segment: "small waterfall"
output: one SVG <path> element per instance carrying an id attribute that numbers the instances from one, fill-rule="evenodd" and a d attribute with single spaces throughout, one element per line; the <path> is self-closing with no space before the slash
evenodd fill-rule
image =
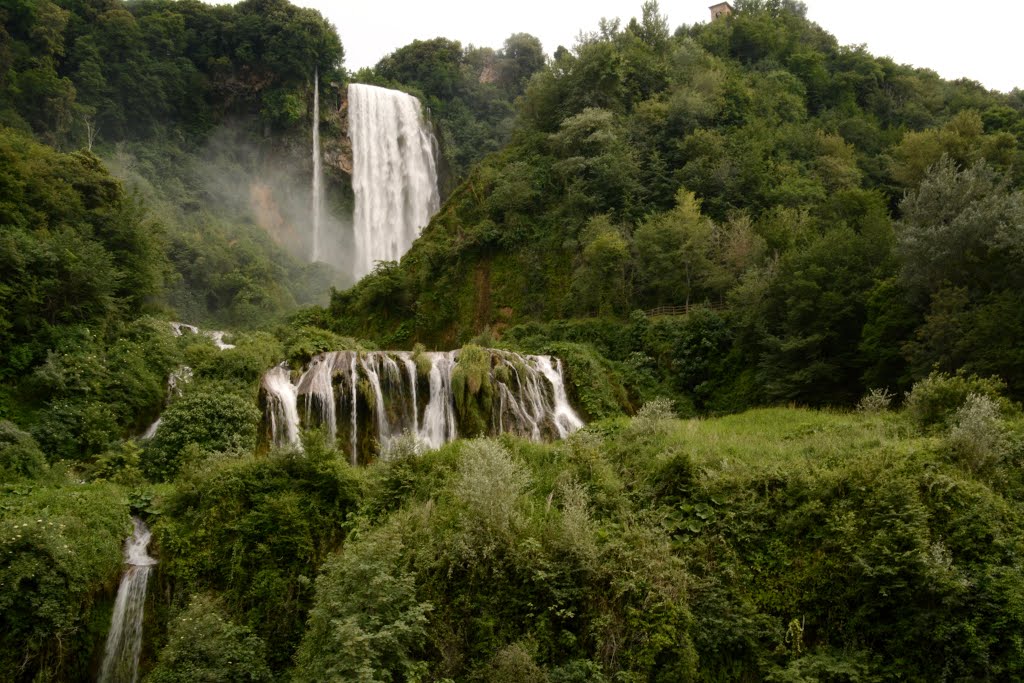
<path id="1" fill-rule="evenodd" d="M 139 518 L 133 518 L 134 527 L 133 534 L 125 542 L 124 554 L 125 562 L 128 566 L 118 589 L 99 680 L 100 683 L 133 683 L 137 680 L 139 656 L 141 651 L 144 608 L 150 570 L 157 562 L 146 553 L 151 535 L 145 524 Z"/>
<path id="2" fill-rule="evenodd" d="M 199 335 L 201 334 L 211 339 L 216 347 L 221 351 L 237 348 L 232 344 L 226 343 L 224 339 L 227 333 L 223 331 L 202 331 L 196 326 L 180 322 L 169 322 L 174 337 L 180 337 L 186 334 Z M 185 366 L 181 366 L 168 377 L 167 386 L 167 397 L 165 401 L 165 408 L 174 397 L 182 395 L 182 385 L 191 381 L 193 374 L 192 368 Z M 163 418 L 159 416 L 137 439 L 141 441 L 149 441 L 155 437 Z"/>
<path id="3" fill-rule="evenodd" d="M 183 385 L 191 381 L 193 376 L 193 371 L 191 367 L 182 365 L 169 375 L 167 383 L 167 395 L 165 401 L 165 407 L 174 397 L 182 395 Z M 142 441 L 148 441 L 154 438 L 162 421 L 162 417 L 158 416 L 156 420 L 148 427 L 139 439 Z"/>
<path id="4" fill-rule="evenodd" d="M 261 385 L 266 397 L 267 413 L 275 447 L 301 447 L 299 436 L 299 426 L 300 422 L 297 406 L 297 388 L 292 384 L 286 364 L 282 364 L 265 373 Z"/>
<path id="5" fill-rule="evenodd" d="M 169 322 L 174 336 L 177 337 L 183 336 L 183 334 L 187 332 L 191 334 L 199 334 L 199 329 L 195 326 L 180 322 Z"/>
<path id="6" fill-rule="evenodd" d="M 349 128 L 353 154 L 353 189 L 355 196 L 354 234 L 355 242 L 354 276 L 359 278 L 371 272 L 377 261 L 400 260 L 439 207 L 434 139 L 423 118 L 420 103 L 416 98 L 401 92 L 368 85 L 350 84 L 348 88 Z"/>
<path id="7" fill-rule="evenodd" d="M 323 179 L 320 143 L 319 116 L 319 90 L 318 69 L 314 69 L 314 78 L 312 122 L 312 162 L 313 166 L 312 187 L 312 246 L 311 261 L 316 262 L 321 260 L 322 224 L 321 217 L 323 198 Z"/>
<path id="8" fill-rule="evenodd" d="M 226 343 L 224 339 L 227 333 L 223 331 L 202 331 L 196 326 L 180 322 L 170 322 L 174 337 L 180 337 L 187 333 L 197 335 L 201 334 L 211 339 L 215 345 L 220 350 L 236 349 L 235 345 Z"/>
<path id="9" fill-rule="evenodd" d="M 392 437 L 384 402 L 384 396 L 380 378 L 374 361 L 378 359 L 375 355 L 363 360 L 362 367 L 374 393 L 374 411 L 376 418 L 378 439 L 382 448 L 386 447 L 386 442 Z"/>
<path id="10" fill-rule="evenodd" d="M 452 389 L 452 377 L 458 365 L 458 352 L 423 353 L 418 359 L 408 352 L 364 352 L 342 351 L 322 353 L 313 358 L 295 384 L 284 365 L 272 369 L 262 378 L 261 395 L 265 421 L 275 446 L 298 445 L 300 427 L 324 427 L 331 444 L 346 444 L 352 464 L 375 454 L 384 457 L 395 440 L 407 432 L 432 449 L 458 438 L 460 418 Z M 548 356 L 525 355 L 490 349 L 490 374 L 491 406 L 489 434 L 510 433 L 534 440 L 563 438 L 584 425 L 568 401 L 561 361 Z"/>
<path id="11" fill-rule="evenodd" d="M 358 461 L 357 417 L 358 395 L 358 376 L 356 362 L 356 354 L 351 354 L 350 367 L 351 405 L 350 409 L 351 415 L 351 442 L 350 461 L 352 465 L 356 465 Z"/>
<path id="12" fill-rule="evenodd" d="M 415 361 L 407 355 L 402 357 L 406 368 L 410 390 L 410 413 L 412 425 L 412 434 L 419 434 L 418 406 L 417 397 L 417 373 Z"/>
<path id="13" fill-rule="evenodd" d="M 335 367 L 339 354 L 335 353 L 327 353 L 314 358 L 309 368 L 301 377 L 296 388 L 296 393 L 304 397 L 305 413 L 311 425 L 315 424 L 325 427 L 329 441 L 333 443 L 337 433 L 336 407 L 332 383 Z"/>
<path id="14" fill-rule="evenodd" d="M 432 448 L 438 448 L 442 445 L 457 438 L 457 430 L 454 412 L 454 398 L 451 389 L 451 375 L 455 365 L 454 352 L 429 354 L 431 369 L 429 375 L 429 399 L 421 428 L 418 434 L 419 439 Z"/>
<path id="15" fill-rule="evenodd" d="M 211 338 L 215 345 L 220 350 L 227 350 L 236 348 L 235 345 L 226 343 L 224 340 L 226 333 L 222 331 L 210 331 L 205 334 Z"/>

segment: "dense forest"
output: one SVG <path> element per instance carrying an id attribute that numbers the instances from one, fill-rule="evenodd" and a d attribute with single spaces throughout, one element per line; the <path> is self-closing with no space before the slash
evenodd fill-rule
<path id="1" fill-rule="evenodd" d="M 211 6 L 197 0 L 5 0 L 0 7 L 0 680 L 109 681 L 105 653 L 134 516 L 152 529 L 137 677 L 146 681 L 510 681 L 514 682 L 1012 680 L 1024 677 L 1024 90 L 999 93 L 841 45 L 794 0 L 738 0 L 730 17 L 673 29 L 650 1 L 628 23 L 604 19 L 567 49 L 518 32 L 493 49 L 432 37 L 400 48 L 371 68 L 348 72 L 338 31 L 317 12 L 277 0 Z M 408 253 L 357 282 L 348 274 L 353 196 L 347 84 L 373 84 L 417 96 L 437 143 L 441 208 Z M 306 407 L 295 442 L 278 440 L 267 371 L 303 377 L 329 351 L 351 357 L 351 450 Z M 588 424 L 558 441 L 529 438 L 494 428 L 535 357 L 556 359 L 572 408 Z M 431 449 L 414 432 L 386 442 L 381 424 L 395 417 L 371 362 L 408 366 L 413 416 L 441 382 L 436 353 L 452 351 L 450 422 L 461 438 Z M 330 258 L 309 262 L 311 120 L 318 120 L 325 170 Z"/>

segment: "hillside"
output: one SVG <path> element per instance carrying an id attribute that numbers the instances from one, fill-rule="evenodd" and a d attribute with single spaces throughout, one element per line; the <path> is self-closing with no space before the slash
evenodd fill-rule
<path id="1" fill-rule="evenodd" d="M 871 386 L 903 391 L 934 369 L 1000 375 L 1019 399 L 1023 368 L 1015 343 L 1024 327 L 1019 261 L 1022 217 L 1024 106 L 1020 91 L 1004 96 L 967 81 L 951 82 L 838 43 L 826 31 L 808 21 L 799 2 L 742 2 L 729 19 L 670 31 L 652 3 L 627 26 L 603 25 L 534 76 L 518 106 L 511 144 L 474 168 L 400 265 L 382 264 L 377 275 L 334 295 L 326 324 L 338 332 L 371 338 L 393 346 L 457 346 L 481 334 L 538 350 L 555 341 L 586 341 L 618 364 L 640 399 L 667 392 L 701 410 L 726 411 L 777 400 L 816 405 L 850 405 Z M 707 309 L 684 319 L 631 319 L 632 311 L 699 304 Z"/>
<path id="2" fill-rule="evenodd" d="M 211 5 L 195 0 L 13 0 L 0 7 L 0 678 L 5 681 L 397 681 L 555 683 L 763 681 L 1015 680 L 1024 676 L 1024 477 L 1024 93 L 1001 94 L 840 45 L 793 0 L 739 0 L 731 17 L 672 30 L 651 1 L 628 24 L 608 21 L 547 57 L 535 36 L 518 32 L 493 49 L 439 38 L 415 41 L 356 74 L 346 71 L 338 32 L 318 12 L 278 0 Z M 356 283 L 369 252 L 358 155 L 369 148 L 380 173 L 372 200 L 416 239 L 408 214 L 441 207 L 400 261 L 383 261 Z M 420 155 L 415 193 L 400 181 L 408 149 Z M 403 114 L 377 127 L 375 107 Z"/>

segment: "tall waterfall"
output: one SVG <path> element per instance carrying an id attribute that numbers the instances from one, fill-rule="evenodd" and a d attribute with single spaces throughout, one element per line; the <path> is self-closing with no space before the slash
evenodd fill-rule
<path id="1" fill-rule="evenodd" d="M 321 218 L 323 198 L 323 176 L 320 143 L 319 116 L 320 112 L 319 101 L 319 92 L 318 69 L 315 69 L 314 78 L 312 124 L 312 161 L 313 165 L 312 188 L 312 246 L 311 261 L 316 262 L 321 260 L 322 224 Z"/>
<path id="2" fill-rule="evenodd" d="M 133 518 L 134 528 L 132 536 L 126 540 L 124 552 L 125 562 L 128 566 L 118 589 L 99 680 L 100 683 L 134 683 L 137 679 L 139 658 L 141 651 L 144 608 L 150 570 L 157 562 L 147 554 L 147 550 L 151 535 L 145 524 L 138 518 Z"/>
<path id="3" fill-rule="evenodd" d="M 338 351 L 319 354 L 293 382 L 283 365 L 266 372 L 260 387 L 266 433 L 276 447 L 299 447 L 300 428 L 321 427 L 329 441 L 348 451 L 353 465 L 375 453 L 385 457 L 394 441 L 406 433 L 433 449 L 457 438 L 462 415 L 456 402 L 453 379 L 458 371 L 459 352 L 414 353 L 381 351 L 371 352 Z M 488 380 L 475 392 L 473 409 L 481 412 L 488 423 L 487 434 L 510 432 L 533 440 L 563 438 L 584 424 L 568 401 L 561 361 L 548 356 L 522 355 L 502 350 L 489 350 Z"/>
<path id="4" fill-rule="evenodd" d="M 349 127 L 353 156 L 353 188 L 355 196 L 354 234 L 355 244 L 353 273 L 357 279 L 372 271 L 376 261 L 401 259 L 440 206 L 435 159 L 435 141 L 423 118 L 420 103 L 416 98 L 401 92 L 363 84 L 350 84 L 348 88 Z"/>

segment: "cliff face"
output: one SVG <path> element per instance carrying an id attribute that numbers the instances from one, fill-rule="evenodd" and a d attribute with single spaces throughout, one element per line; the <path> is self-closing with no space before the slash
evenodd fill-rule
<path id="1" fill-rule="evenodd" d="M 352 166 L 353 162 L 351 140 L 348 133 L 348 106 L 347 89 L 338 86 L 337 93 L 337 106 L 328 112 L 321 112 L 327 129 L 323 138 L 322 149 L 323 161 L 328 173 L 332 175 L 339 181 L 344 180 L 351 186 Z"/>

